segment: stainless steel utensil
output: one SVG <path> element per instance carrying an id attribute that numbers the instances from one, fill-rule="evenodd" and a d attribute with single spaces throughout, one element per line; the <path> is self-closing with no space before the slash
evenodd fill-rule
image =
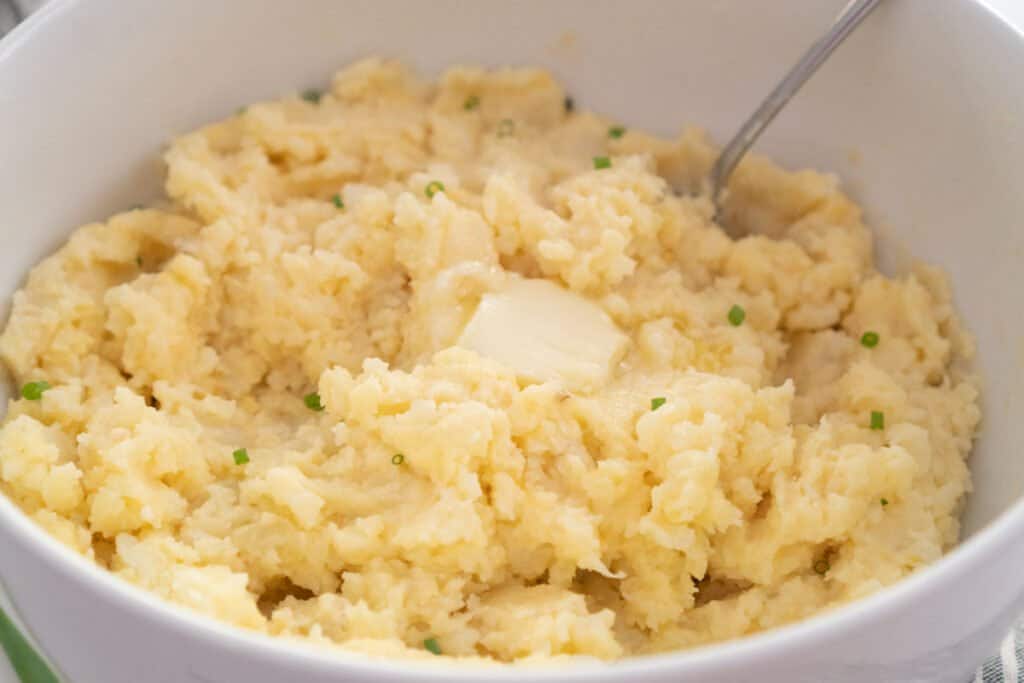
<path id="1" fill-rule="evenodd" d="M 766 98 L 721 151 L 712 169 L 710 177 L 712 198 L 719 220 L 722 215 L 722 204 L 723 192 L 734 169 L 745 154 L 780 111 L 844 40 L 875 8 L 882 0 L 851 0 L 836 18 L 826 33 L 813 44 Z"/>

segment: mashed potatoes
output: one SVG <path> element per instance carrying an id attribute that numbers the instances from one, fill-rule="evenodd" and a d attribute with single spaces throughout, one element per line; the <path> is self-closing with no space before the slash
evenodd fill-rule
<path id="1" fill-rule="evenodd" d="M 695 196 L 716 152 L 697 131 L 666 141 L 566 107 L 564 90 L 544 71 L 452 69 L 434 86 L 415 80 L 399 65 L 368 60 L 338 74 L 329 92 L 251 106 L 227 120 L 178 139 L 168 152 L 167 206 L 129 211 L 77 230 L 63 248 L 32 271 L 0 340 L 0 351 L 19 386 L 38 381 L 11 403 L 0 433 L 0 485 L 41 527 L 113 573 L 179 603 L 249 629 L 386 655 L 478 657 L 501 661 L 564 655 L 616 658 L 728 639 L 796 620 L 874 591 L 935 560 L 958 540 L 958 507 L 970 484 L 965 462 L 979 419 L 977 384 L 963 367 L 972 345 L 957 323 L 943 277 L 926 268 L 893 280 L 874 270 L 870 233 L 831 175 L 784 171 L 762 158 L 744 161 L 732 183 L 726 218 L 750 235 L 734 240 L 713 223 L 708 198 Z"/>

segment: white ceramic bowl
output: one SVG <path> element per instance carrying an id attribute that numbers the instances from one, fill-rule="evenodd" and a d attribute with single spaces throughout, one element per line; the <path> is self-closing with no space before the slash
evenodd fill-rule
<path id="1" fill-rule="evenodd" d="M 7 300 L 32 265 L 62 242 L 74 227 L 157 195 L 161 178 L 159 149 L 172 136 L 233 111 L 241 104 L 319 84 L 346 62 L 371 54 L 400 57 L 431 73 L 456 62 L 545 65 L 566 81 L 580 105 L 614 115 L 628 124 L 670 134 L 686 121 L 703 123 L 720 139 L 729 133 L 846 0 L 631 0 L 519 0 L 499 2 L 388 0 L 57 0 L 0 43 L 0 299 Z M 1024 605 L 1024 507 L 1016 500 L 1023 486 L 1024 318 L 1021 314 L 1024 196 L 1019 178 L 1024 151 L 1024 39 L 972 0 L 889 0 L 838 53 L 775 124 L 759 148 L 787 164 L 837 170 L 851 194 L 868 208 L 884 263 L 899 269 L 908 252 L 949 269 L 961 312 L 978 338 L 986 407 L 983 435 L 972 459 L 975 487 L 965 513 L 965 542 L 942 561 L 888 590 L 841 610 L 735 643 L 615 664 L 529 672 L 532 680 L 741 682 L 965 681 Z M 174 608 L 98 570 L 39 532 L 7 500 L 0 500 L 0 572 L 25 622 L 69 680 L 75 683 L 482 680 L 522 678 L 522 669 L 487 673 L 373 663 L 251 635 Z"/>

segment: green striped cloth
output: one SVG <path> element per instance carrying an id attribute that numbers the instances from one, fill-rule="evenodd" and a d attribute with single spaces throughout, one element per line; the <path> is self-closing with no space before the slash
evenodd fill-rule
<path id="1" fill-rule="evenodd" d="M 998 656 L 994 656 L 987 660 L 978 670 L 974 679 L 973 683 L 1024 683 L 1024 621 L 1018 623 L 1002 642 Z"/>
<path id="2" fill-rule="evenodd" d="M 59 683 L 59 679 L 51 670 L 46 663 L 29 643 L 6 612 L 0 609 L 0 643 L 12 667 L 22 683 Z"/>

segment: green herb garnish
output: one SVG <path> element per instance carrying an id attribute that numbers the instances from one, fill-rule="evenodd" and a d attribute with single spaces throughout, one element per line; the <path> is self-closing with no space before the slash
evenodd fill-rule
<path id="1" fill-rule="evenodd" d="M 314 89 L 308 89 L 301 94 L 301 98 L 306 101 L 312 104 L 318 104 L 321 100 L 323 95 L 321 91 Z"/>
<path id="2" fill-rule="evenodd" d="M 863 346 L 867 348 L 872 348 L 878 345 L 880 338 L 878 333 L 873 331 L 866 331 L 862 336 L 860 341 Z"/>
<path id="3" fill-rule="evenodd" d="M 593 157 L 593 165 L 595 170 L 607 169 L 611 167 L 612 163 L 609 157 L 605 156 Z"/>
<path id="4" fill-rule="evenodd" d="M 621 126 L 613 126 L 609 128 L 608 133 L 609 137 L 616 139 L 622 138 L 626 131 L 625 127 Z"/>
<path id="5" fill-rule="evenodd" d="M 502 138 L 512 136 L 515 132 L 515 122 L 510 119 L 504 119 L 499 122 L 497 129 L 497 136 Z"/>
<path id="6" fill-rule="evenodd" d="M 879 411 L 872 411 L 870 417 L 870 428 L 873 430 L 884 430 L 884 413 Z"/>
<path id="7" fill-rule="evenodd" d="M 248 107 L 246 106 L 241 106 L 243 107 L 239 107 L 236 111 L 236 115 L 240 116 L 244 115 L 247 111 Z"/>
<path id="8" fill-rule="evenodd" d="M 337 193 L 332 196 L 331 201 L 337 208 L 342 209 L 345 207 L 344 203 L 339 193 Z"/>
<path id="9" fill-rule="evenodd" d="M 739 326 L 745 321 L 745 311 L 740 305 L 733 305 L 730 309 L 727 316 L 730 323 L 734 326 Z"/>
<path id="10" fill-rule="evenodd" d="M 399 465 L 403 464 L 405 460 L 405 456 L 399 453 L 394 455 L 391 460 L 393 465 Z"/>
<path id="11" fill-rule="evenodd" d="M 445 187 L 443 183 L 435 180 L 431 182 L 426 186 L 424 191 L 426 196 L 429 198 L 433 198 L 436 193 L 445 191 Z"/>
<path id="12" fill-rule="evenodd" d="M 880 504 L 884 507 L 888 505 L 889 503 L 889 501 L 885 498 L 884 497 L 880 499 Z"/>
<path id="13" fill-rule="evenodd" d="M 664 397 L 655 397 L 657 398 L 652 398 L 650 403 L 651 407 L 651 411 L 655 411 L 664 405 L 668 400 Z"/>
<path id="14" fill-rule="evenodd" d="M 472 95 L 467 97 L 463 105 L 464 110 L 469 111 L 475 110 L 479 107 L 480 103 L 480 98 L 476 95 Z"/>
<path id="15" fill-rule="evenodd" d="M 43 393 L 51 388 L 51 385 L 45 381 L 35 381 L 27 383 L 22 387 L 21 394 L 24 399 L 32 401 L 37 401 L 41 400 Z"/>
<path id="16" fill-rule="evenodd" d="M 303 397 L 304 404 L 307 408 L 313 411 L 318 412 L 323 411 L 326 407 L 322 404 L 321 397 L 318 393 L 311 393 Z"/>
<path id="17" fill-rule="evenodd" d="M 430 652 L 435 655 L 441 655 L 442 651 L 440 646 L 436 638 L 431 637 L 424 640 L 423 642 L 424 648 Z"/>
<path id="18" fill-rule="evenodd" d="M 239 448 L 233 452 L 233 459 L 236 465 L 243 465 L 249 463 L 250 459 L 246 448 Z"/>

